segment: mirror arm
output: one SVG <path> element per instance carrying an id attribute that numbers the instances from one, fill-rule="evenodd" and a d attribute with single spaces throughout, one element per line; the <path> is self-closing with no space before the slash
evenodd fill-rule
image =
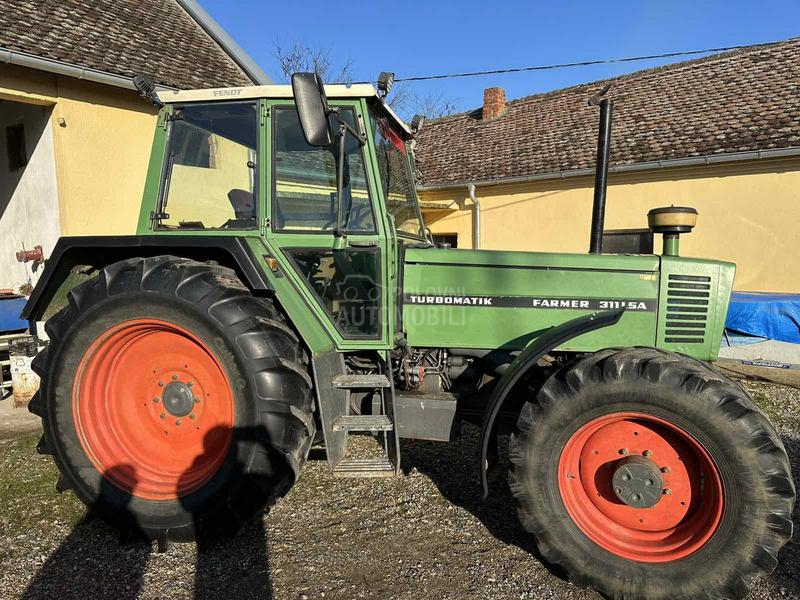
<path id="1" fill-rule="evenodd" d="M 339 113 L 339 107 L 331 107 L 329 114 L 332 114 L 335 118 L 340 127 L 340 132 L 343 130 L 351 134 L 358 142 L 360 146 L 364 146 L 366 144 L 367 138 L 366 134 L 359 132 L 342 119 Z"/>
<path id="2" fill-rule="evenodd" d="M 339 248 L 343 246 L 346 235 L 342 225 L 343 196 L 344 178 L 345 143 L 348 132 L 356 139 L 360 146 L 365 146 L 367 139 L 366 134 L 360 132 L 352 127 L 340 117 L 338 108 L 331 108 L 330 112 L 335 118 L 339 125 L 338 140 L 339 138 L 339 158 L 337 167 L 336 222 L 334 230 L 334 234 L 335 240 L 334 247 Z"/>
<path id="3" fill-rule="evenodd" d="M 345 234 L 342 228 L 342 216 L 344 177 L 345 145 L 345 137 L 347 133 L 347 124 L 340 121 L 338 137 L 339 141 L 339 158 L 337 167 L 337 175 L 336 222 L 333 235 L 337 238 L 344 238 Z"/>

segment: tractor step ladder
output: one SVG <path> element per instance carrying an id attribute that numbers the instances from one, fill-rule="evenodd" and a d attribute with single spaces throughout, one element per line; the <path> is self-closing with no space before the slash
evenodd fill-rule
<path id="1" fill-rule="evenodd" d="M 389 477 L 399 474 L 400 468 L 399 440 L 394 422 L 394 387 L 392 381 L 386 374 L 340 374 L 332 379 L 333 387 L 346 390 L 348 395 L 347 409 L 348 413 L 340 415 L 333 420 L 333 432 L 344 432 L 349 437 L 349 433 L 362 432 L 378 434 L 382 437 L 382 456 L 366 458 L 342 458 L 333 469 L 333 475 L 337 477 Z M 375 406 L 381 413 L 368 415 L 350 414 L 351 406 L 349 397 L 352 392 L 369 392 L 371 390 L 376 396 Z M 388 363 L 388 353 L 381 353 L 382 365 L 385 371 Z"/>
<path id="2" fill-rule="evenodd" d="M 391 383 L 386 375 L 382 374 L 345 374 L 337 376 L 333 380 L 334 386 L 339 388 L 354 389 L 368 389 L 387 388 L 391 387 Z"/>
<path id="3" fill-rule="evenodd" d="M 333 473 L 335 477 L 392 477 L 395 473 L 395 469 L 393 464 L 384 456 L 379 458 L 365 458 L 344 459 L 334 468 Z"/>
<path id="4" fill-rule="evenodd" d="M 333 426 L 334 431 L 351 431 L 366 432 L 389 431 L 393 431 L 393 423 L 386 414 L 379 415 L 343 415 L 336 419 Z"/>

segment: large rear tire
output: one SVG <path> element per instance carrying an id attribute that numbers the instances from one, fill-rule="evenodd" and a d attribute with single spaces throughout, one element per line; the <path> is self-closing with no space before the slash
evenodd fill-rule
<path id="1" fill-rule="evenodd" d="M 230 535 L 290 490 L 306 459 L 316 430 L 307 353 L 271 300 L 253 297 L 229 268 L 166 256 L 146 259 L 132 259 L 113 264 L 69 293 L 69 305 L 45 324 L 51 345 L 35 359 L 33 367 L 43 380 L 40 391 L 30 403 L 30 410 L 41 417 L 44 433 L 38 450 L 52 455 L 60 471 L 59 490 L 71 489 L 92 511 L 123 530 L 136 529 L 165 547 L 168 542 Z"/>
<path id="2" fill-rule="evenodd" d="M 521 410 L 517 433 L 512 438 L 510 483 L 523 527 L 534 535 L 544 559 L 561 567 L 575 584 L 593 588 L 614 599 L 744 598 L 755 576 L 774 570 L 779 549 L 791 538 L 795 492 L 785 449 L 769 421 L 739 386 L 697 360 L 654 349 L 604 350 L 572 363 L 553 375 Z"/>

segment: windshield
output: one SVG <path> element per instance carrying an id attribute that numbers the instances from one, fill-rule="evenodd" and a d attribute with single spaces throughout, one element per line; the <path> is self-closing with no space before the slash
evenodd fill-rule
<path id="1" fill-rule="evenodd" d="M 371 111 L 371 119 L 384 196 L 388 212 L 393 219 L 398 233 L 403 233 L 417 237 L 424 237 L 408 152 L 403 139 L 392 127 L 388 119 Z"/>

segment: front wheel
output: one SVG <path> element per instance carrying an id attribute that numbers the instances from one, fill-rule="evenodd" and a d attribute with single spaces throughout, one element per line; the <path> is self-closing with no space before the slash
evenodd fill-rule
<path id="1" fill-rule="evenodd" d="M 769 421 L 739 386 L 698 361 L 655 349 L 634 348 L 599 352 L 568 365 L 551 377 L 521 412 L 516 435 L 512 437 L 510 482 L 523 526 L 535 536 L 544 559 L 561 567 L 576 584 L 594 588 L 611 598 L 737 598 L 745 596 L 755 576 L 775 569 L 778 550 L 791 538 L 794 490 L 786 451 Z"/>

